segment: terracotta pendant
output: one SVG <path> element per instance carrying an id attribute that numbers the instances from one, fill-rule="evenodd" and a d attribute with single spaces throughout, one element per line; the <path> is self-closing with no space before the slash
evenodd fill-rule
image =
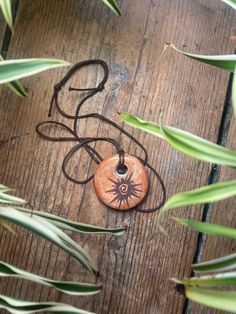
<path id="1" fill-rule="evenodd" d="M 94 185 L 95 191 L 100 201 L 106 205 L 110 207 L 115 209 L 124 211 L 134 207 L 138 205 L 142 201 L 146 195 L 148 190 L 148 175 L 145 167 L 141 161 L 133 155 L 125 154 L 124 157 L 125 171 L 122 172 L 117 169 L 117 166 L 119 162 L 119 155 L 117 154 L 103 160 L 98 166 L 95 172 L 94 177 Z"/>

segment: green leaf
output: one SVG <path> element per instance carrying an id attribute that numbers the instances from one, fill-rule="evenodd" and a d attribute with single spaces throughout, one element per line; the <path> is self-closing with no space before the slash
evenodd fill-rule
<path id="1" fill-rule="evenodd" d="M 179 52 L 184 55 L 191 58 L 192 59 L 208 64 L 224 69 L 231 72 L 234 72 L 236 64 L 236 55 L 234 54 L 220 55 L 201 55 L 189 53 L 179 50 L 176 46 L 170 43 L 167 43 L 166 46 L 170 46 L 178 52 Z"/>
<path id="2" fill-rule="evenodd" d="M 31 281 L 42 285 L 52 287 L 64 293 L 71 295 L 90 295 L 99 293 L 101 290 L 101 285 L 85 283 L 76 282 L 62 281 L 57 281 L 53 280 L 24 271 L 11 265 L 0 261 L 0 277 L 13 277 Z"/>
<path id="3" fill-rule="evenodd" d="M 236 267 L 236 254 L 232 254 L 226 256 L 208 261 L 192 265 L 192 269 L 196 272 L 217 272 L 222 271 L 235 269 Z"/>
<path id="4" fill-rule="evenodd" d="M 236 10 L 236 0 L 220 0 L 222 1 L 230 6 L 234 9 Z"/>
<path id="5" fill-rule="evenodd" d="M 236 68 L 235 68 L 233 80 L 232 89 L 232 104 L 235 116 L 236 116 Z"/>
<path id="6" fill-rule="evenodd" d="M 185 296 L 192 301 L 196 302 L 200 304 L 220 310 L 225 311 L 236 313 L 236 292 L 228 291 L 220 291 L 205 289 L 186 287 L 185 290 Z"/>
<path id="7" fill-rule="evenodd" d="M 179 129 L 161 126 L 161 130 L 164 138 L 170 145 L 179 151 L 187 155 L 200 160 L 208 162 L 213 163 L 219 164 L 227 166 L 236 167 L 236 152 L 230 150 L 221 146 L 208 141 L 190 133 L 183 131 Z"/>
<path id="8" fill-rule="evenodd" d="M 1 184 L 0 185 L 0 192 L 2 193 L 3 192 L 7 192 L 11 190 L 7 187 Z"/>
<path id="9" fill-rule="evenodd" d="M 0 192 L 0 204 L 15 204 L 13 205 L 21 204 L 25 204 L 26 202 L 26 201 L 20 198 L 7 194 L 4 193 L 6 192 Z"/>
<path id="10" fill-rule="evenodd" d="M 16 235 L 16 233 L 14 229 L 12 228 L 10 224 L 1 219 L 0 222 L 0 226 L 1 226 L 11 233 L 15 235 Z"/>
<path id="11" fill-rule="evenodd" d="M 172 279 L 175 283 L 180 284 L 187 286 L 191 286 L 210 287 L 229 286 L 236 285 L 236 272 L 228 272 L 226 273 L 222 273 L 213 275 L 197 277 L 179 279 L 175 278 Z"/>
<path id="12" fill-rule="evenodd" d="M 11 204 L 16 205 L 25 204 L 26 202 L 26 201 L 20 198 L 7 194 L 5 193 L 10 191 L 10 189 L 9 188 L 1 184 L 0 185 L 0 204 Z"/>
<path id="13" fill-rule="evenodd" d="M 17 207 L 18 210 L 27 214 L 31 216 L 37 216 L 42 217 L 54 225 L 61 229 L 71 231 L 83 233 L 96 233 L 101 234 L 103 233 L 115 235 L 123 235 L 126 229 L 125 227 L 115 228 L 103 228 L 81 223 L 74 222 L 70 220 L 56 216 L 50 213 L 33 210 L 34 211 L 25 208 L 19 207 Z"/>
<path id="14" fill-rule="evenodd" d="M 220 236 L 228 237 L 232 239 L 236 239 L 236 229 L 232 228 L 229 228 L 221 225 L 203 222 L 190 220 L 186 219 L 176 218 L 178 217 L 173 217 L 174 220 L 183 225 L 187 226 L 196 231 L 203 233 Z"/>
<path id="15" fill-rule="evenodd" d="M 23 313 L 21 314 L 42 313 L 40 312 L 49 313 L 73 314 L 94 314 L 94 313 L 79 309 L 67 304 L 52 302 L 30 302 L 21 300 L 0 294 L 0 309 L 4 309 L 13 314 L 18 314 Z"/>
<path id="16" fill-rule="evenodd" d="M 26 77 L 36 74 L 49 69 L 56 68 L 62 66 L 66 66 L 70 63 L 68 63 L 62 60 L 52 59 L 42 59 L 38 58 L 38 59 L 34 58 L 36 59 L 25 59 L 9 60 L 5 60 L 1 62 L 0 63 L 0 84 L 7 83 Z"/>
<path id="17" fill-rule="evenodd" d="M 13 22 L 11 6 L 11 1 L 9 0 L 0 0 L 0 6 L 4 17 L 8 25 L 13 32 Z"/>
<path id="18" fill-rule="evenodd" d="M 142 120 L 139 118 L 131 114 L 127 113 L 119 113 L 119 118 L 120 116 L 121 120 L 132 126 L 147 132 L 152 134 L 161 138 L 163 138 L 163 135 L 159 124 L 156 124 L 148 121 Z"/>
<path id="19" fill-rule="evenodd" d="M 27 95 L 27 93 L 24 88 L 20 82 L 21 81 L 15 80 L 17 81 L 13 81 L 9 83 L 6 83 L 6 86 L 10 89 L 16 94 L 21 97 L 26 97 Z M 4 59 L 0 54 L 0 61 L 4 61 Z"/>
<path id="20" fill-rule="evenodd" d="M 123 112 L 120 116 L 122 120 L 131 125 L 138 128 L 148 132 L 166 140 L 170 145 L 179 151 L 194 158 L 204 161 L 212 163 L 219 164 L 232 167 L 236 167 L 236 152 L 230 150 L 219 145 L 213 143 L 195 135 L 190 133 L 173 127 L 165 126 L 146 121 L 141 120 L 134 116 Z"/>
<path id="21" fill-rule="evenodd" d="M 21 81 L 17 80 L 9 83 L 6 83 L 6 86 L 16 94 L 21 97 L 26 97 L 28 95 L 24 88 L 20 82 Z"/>
<path id="22" fill-rule="evenodd" d="M 197 204 L 202 204 L 220 200 L 236 195 L 236 180 L 226 182 L 213 184 L 193 190 L 185 192 L 181 192 L 174 195 L 169 199 L 161 210 L 162 212 L 167 210 L 171 208 L 174 208 L 182 206 Z"/>
<path id="23" fill-rule="evenodd" d="M 116 1 L 117 0 L 102 0 L 113 12 L 119 16 L 121 15 L 121 12 L 119 7 Z"/>
<path id="24" fill-rule="evenodd" d="M 28 229 L 50 241 L 62 249 L 73 257 L 83 265 L 87 269 L 97 275 L 97 268 L 94 264 L 89 255 L 88 256 L 85 250 L 84 250 L 67 235 L 62 231 L 44 218 L 35 215 L 31 217 L 31 216 L 23 213 L 18 210 L 11 207 L 4 206 L 0 206 L 0 218 L 14 223 Z"/>

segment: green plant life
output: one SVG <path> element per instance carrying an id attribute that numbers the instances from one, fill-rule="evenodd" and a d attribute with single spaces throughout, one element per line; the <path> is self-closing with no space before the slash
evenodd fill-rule
<path id="1" fill-rule="evenodd" d="M 64 65 L 68 65 L 68 63 L 62 60 L 50 59 L 25 59 L 9 60 L 5 60 L 0 54 L 0 84 L 5 83 L 7 87 L 11 89 L 17 95 L 22 97 L 26 97 L 27 93 L 21 83 L 18 79 L 32 75 L 40 72 L 46 70 L 54 68 L 60 66 Z M 11 0 L 0 0 L 0 8 L 7 24 L 13 32 L 13 16 L 11 6 Z M 116 15 L 120 16 L 121 12 L 116 0 L 102 0 Z M 11 77 L 12 81 L 9 81 L 8 77 Z"/>
<path id="2" fill-rule="evenodd" d="M 11 0 L 0 0 L 0 7 L 3 15 L 5 19 L 5 20 L 12 31 L 13 31 L 13 19 L 11 7 Z"/>
<path id="3" fill-rule="evenodd" d="M 14 80 L 16 81 L 12 81 L 8 83 L 6 83 L 6 86 L 10 89 L 16 94 L 21 97 L 26 97 L 27 95 L 27 93 L 19 80 Z M 4 59 L 0 54 L 0 61 L 4 61 Z"/>
<path id="4" fill-rule="evenodd" d="M 89 256 L 81 247 L 65 234 L 63 230 L 69 230 L 74 232 L 122 234 L 125 228 L 108 229 L 77 223 L 44 212 L 32 211 L 23 207 L 25 201 L 8 194 L 9 189 L 0 184 L 0 223 L 10 231 L 14 232 L 9 222 L 22 226 L 47 239 L 68 253 L 92 273 L 97 274 L 97 268 Z M 232 286 L 236 286 L 236 274 L 232 271 L 236 266 L 236 253 L 216 259 L 192 265 L 194 272 L 201 275 L 194 278 L 172 279 L 187 298 L 198 303 L 221 310 L 236 312 L 236 293 L 232 291 L 219 291 L 213 288 Z M 122 121 L 153 134 L 163 139 L 176 149 L 185 154 L 203 161 L 235 168 L 235 152 L 210 142 L 195 135 L 176 128 L 140 120 L 136 117 L 129 114 L 121 114 Z M 20 96 L 27 96 L 26 92 L 18 79 L 44 71 L 59 66 L 68 64 L 61 60 L 36 59 L 4 61 L 1 56 L 0 71 L 0 84 L 4 83 Z M 176 194 L 170 198 L 162 209 L 158 221 L 160 225 L 165 212 L 176 207 L 195 204 L 203 204 L 207 202 L 212 202 L 236 195 L 235 188 L 236 180 L 219 183 L 193 190 Z M 73 295 L 82 295 L 99 293 L 101 285 L 56 281 L 30 273 L 0 261 L 0 276 L 20 278 L 52 287 L 60 291 Z M 26 301 L 0 295 L 0 308 L 5 309 L 12 313 L 54 312 L 61 313 L 91 313 L 65 304 L 49 302 L 43 303 Z M 219 67 L 234 73 L 236 65 L 236 54 L 229 55 L 211 56 L 191 54 L 178 49 L 171 43 L 166 44 L 186 56 L 195 60 Z M 203 232 L 207 234 L 218 235 L 236 239 L 235 229 L 224 226 L 173 217 L 177 222 L 199 232 Z M 13 22 L 10 0 L 0 0 L 0 6 L 5 19 L 11 30 L 13 30 Z M 115 0 L 102 0 L 115 14 L 120 15 L 120 8 Z M 234 110 L 236 114 L 236 78 L 233 82 L 232 97 Z M 235 9 L 236 9 L 236 0 L 221 0 Z M 211 272 L 211 275 L 204 275 Z"/>
<path id="5" fill-rule="evenodd" d="M 236 10 L 236 1 L 234 0 L 222 0 L 223 2 L 229 5 L 234 9 Z"/>
<path id="6" fill-rule="evenodd" d="M 13 31 L 13 19 L 11 7 L 11 0 L 0 0 L 0 8 L 5 19 L 10 29 Z M 102 0 L 113 12 L 119 16 L 121 15 L 121 12 L 116 0 Z"/>
<path id="7" fill-rule="evenodd" d="M 121 15 L 121 11 L 120 10 L 119 5 L 118 5 L 116 0 L 102 0 L 113 12 L 119 16 Z"/>
<path id="8" fill-rule="evenodd" d="M 104 233 L 118 236 L 123 234 L 125 230 L 124 228 L 107 229 L 85 224 L 74 222 L 48 213 L 37 211 L 33 211 L 21 206 L 25 204 L 24 200 L 11 195 L 7 192 L 11 191 L 6 187 L 0 184 L 0 218 L 2 223 L 6 223 L 7 228 L 9 222 L 23 227 L 42 237 L 51 242 L 66 252 L 86 268 L 87 270 L 96 275 L 98 271 L 96 266 L 86 251 L 68 236 L 63 230 L 67 230 L 84 233 L 95 234 L 102 234 Z M 31 281 L 39 284 L 48 286 L 70 295 L 92 295 L 101 292 L 101 285 L 97 284 L 83 283 L 78 282 L 58 281 L 54 280 L 31 273 L 15 267 L 0 260 L 0 277 L 13 277 Z M 8 310 L 11 313 L 32 313 L 42 311 L 64 313 L 91 313 L 68 305 L 59 303 L 52 303 L 30 302 L 12 298 L 4 295 L 0 295 L 0 308 Z"/>
<path id="9" fill-rule="evenodd" d="M 93 274 L 97 275 L 98 271 L 97 267 L 86 251 L 64 232 L 66 230 L 83 233 L 94 234 L 108 234 L 118 236 L 124 234 L 125 228 L 118 228 L 110 229 L 74 222 L 48 213 L 37 211 L 33 211 L 23 207 L 26 202 L 22 199 L 9 194 L 10 189 L 0 183 L 0 225 L 16 235 L 12 223 L 27 229 L 49 241 L 66 252 Z M 0 54 L 0 84 L 5 84 L 15 93 L 19 96 L 24 97 L 28 95 L 19 79 L 40 73 L 40 72 L 62 66 L 67 66 L 69 63 L 63 60 L 38 58 L 30 59 L 4 60 Z M 102 287 L 98 284 L 54 280 L 34 274 L 0 261 L 0 277 L 11 277 L 26 280 L 50 287 L 67 294 L 77 296 L 83 296 L 96 294 L 100 292 Z M 91 312 L 76 308 L 67 304 L 55 302 L 31 302 L 0 294 L 0 308 L 14 314 L 19 313 L 32 313 L 39 312 L 72 314 L 89 314 Z M 9 27 L 13 32 L 13 20 L 10 0 L 0 0 L 0 8 Z M 120 15 L 120 10 L 115 0 L 102 0 L 118 15 Z"/>
<path id="10" fill-rule="evenodd" d="M 200 304 L 220 310 L 236 313 L 236 291 L 220 291 L 218 287 L 236 287 L 236 273 L 232 271 L 236 268 L 236 254 L 231 254 L 216 259 L 192 265 L 193 271 L 199 275 L 192 278 L 172 279 L 177 285 L 178 290 L 182 293 L 189 299 Z M 123 121 L 130 125 L 155 135 L 164 140 L 177 150 L 187 155 L 205 162 L 235 168 L 236 166 L 236 152 L 206 140 L 188 132 L 172 127 L 141 120 L 139 118 L 127 113 L 123 113 L 119 115 Z M 160 211 L 158 218 L 158 225 L 164 232 L 163 223 L 164 213 L 170 209 L 188 205 L 201 204 L 217 201 L 236 195 L 236 180 L 217 183 L 189 191 L 178 193 L 171 197 Z M 180 50 L 173 44 L 167 42 L 165 49 L 170 46 L 176 51 L 192 59 L 211 65 L 216 66 L 228 71 L 236 73 L 236 55 L 199 55 L 186 52 Z M 194 230 L 202 233 L 226 237 L 236 239 L 236 230 L 228 227 L 204 222 L 195 221 L 173 217 L 175 221 Z M 236 75 L 234 74 L 232 89 L 232 102 L 235 116 L 236 118 Z M 236 1 L 226 1 L 224 1 L 236 10 Z M 212 273 L 206 277 L 205 273 Z"/>

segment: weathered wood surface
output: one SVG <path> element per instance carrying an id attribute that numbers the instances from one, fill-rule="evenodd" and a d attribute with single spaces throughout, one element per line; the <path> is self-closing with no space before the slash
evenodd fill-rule
<path id="1" fill-rule="evenodd" d="M 228 73 L 190 61 L 172 51 L 161 57 L 164 41 L 171 41 L 181 48 L 200 53 L 221 53 L 232 52 L 234 44 L 227 36 L 234 25 L 232 10 L 218 1 L 151 0 L 139 1 L 122 1 L 122 18 L 117 18 L 99 1 L 43 1 L 21 1 L 18 9 L 14 37 L 10 43 L 9 57 L 55 57 L 65 59 L 74 63 L 91 58 L 101 58 L 109 62 L 110 76 L 105 90 L 88 102 L 84 112 L 99 112 L 119 123 L 116 111 L 128 111 L 143 118 L 183 128 L 211 140 L 216 141 L 219 129 L 228 80 Z M 84 298 L 69 297 L 23 281 L 1 280 L 0 292 L 31 300 L 58 300 L 99 313 L 120 314 L 143 313 L 147 314 L 182 313 L 184 300 L 175 290 L 168 277 L 189 275 L 196 247 L 196 234 L 167 220 L 166 227 L 169 233 L 166 237 L 156 230 L 156 213 L 147 215 L 132 211 L 124 214 L 107 209 L 96 200 L 92 184 L 79 186 L 67 181 L 61 171 L 61 163 L 70 145 L 46 142 L 35 135 L 35 125 L 46 119 L 48 106 L 54 85 L 68 70 L 63 68 L 23 80 L 30 92 L 28 99 L 20 99 L 5 90 L 1 92 L 0 114 L 1 118 L 0 135 L 4 140 L 16 135 L 18 137 L 0 146 L 1 154 L 0 182 L 17 190 L 18 195 L 27 199 L 33 208 L 51 212 L 83 222 L 106 226 L 129 225 L 128 231 L 123 237 L 85 236 L 72 235 L 74 239 L 82 244 L 96 261 L 100 271 L 99 281 L 104 285 L 102 293 L 96 296 Z M 0 230 L 1 259 L 28 270 L 57 279 L 96 281 L 96 279 L 65 254 L 47 242 L 21 229 L 17 237 Z M 142 132 L 125 127 L 147 146 L 152 165 L 157 168 L 165 180 L 169 196 L 179 190 L 190 189 L 205 184 L 208 176 L 209 166 L 177 153 L 163 142 Z M 104 124 L 95 121 L 81 124 L 80 134 L 111 136 L 121 139 L 126 151 L 139 153 L 131 142 Z M 99 73 L 92 68 L 75 75 L 72 86 L 95 86 Z M 94 170 L 94 166 L 88 159 L 86 153 L 81 153 L 71 166 L 71 171 L 83 175 Z M 69 94 L 66 87 L 61 98 L 66 108 L 71 112 L 77 96 Z M 188 211 L 178 210 L 178 214 L 197 219 L 201 218 L 201 208 L 191 207 Z M 146 205 L 153 206 L 159 199 L 159 190 L 154 182 Z M 113 149 L 106 144 L 95 145 L 104 156 L 109 156 Z"/>
<path id="2" fill-rule="evenodd" d="M 231 239 L 225 237 L 207 236 L 202 253 L 201 260 L 204 261 L 225 256 L 226 255 L 235 253 L 235 241 Z M 216 224 L 219 224 L 233 228 L 236 228 L 235 209 L 235 198 L 230 198 L 213 204 L 211 211 L 210 209 L 209 221 Z M 235 137 L 236 131 L 235 116 L 233 115 L 230 122 L 230 127 L 226 145 L 229 148 L 235 151 L 236 150 Z M 221 170 L 219 180 L 221 182 L 232 180 L 235 180 L 236 174 L 235 170 L 230 168 L 222 167 Z M 219 313 L 219 311 L 215 311 L 212 309 L 208 309 L 203 307 L 195 304 L 191 306 L 191 313 L 201 313 L 208 314 Z"/>
<path id="3" fill-rule="evenodd" d="M 4 19 L 3 16 L 0 16 L 0 42 L 2 45 L 4 37 L 5 34 L 6 24 Z"/>

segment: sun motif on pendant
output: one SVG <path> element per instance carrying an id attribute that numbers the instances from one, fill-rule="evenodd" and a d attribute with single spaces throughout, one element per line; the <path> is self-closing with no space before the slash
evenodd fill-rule
<path id="1" fill-rule="evenodd" d="M 143 184 L 135 184 L 133 180 L 132 179 L 133 173 L 130 173 L 132 174 L 126 176 L 125 178 L 121 178 L 116 181 L 109 178 L 109 180 L 113 183 L 112 187 L 113 188 L 104 192 L 109 193 L 113 193 L 114 197 L 110 202 L 111 203 L 115 202 L 119 204 L 119 209 L 122 204 L 122 202 L 125 202 L 130 208 L 129 204 L 129 200 L 133 198 L 134 197 L 140 198 L 138 195 L 139 192 L 143 192 L 137 187 Z"/>

